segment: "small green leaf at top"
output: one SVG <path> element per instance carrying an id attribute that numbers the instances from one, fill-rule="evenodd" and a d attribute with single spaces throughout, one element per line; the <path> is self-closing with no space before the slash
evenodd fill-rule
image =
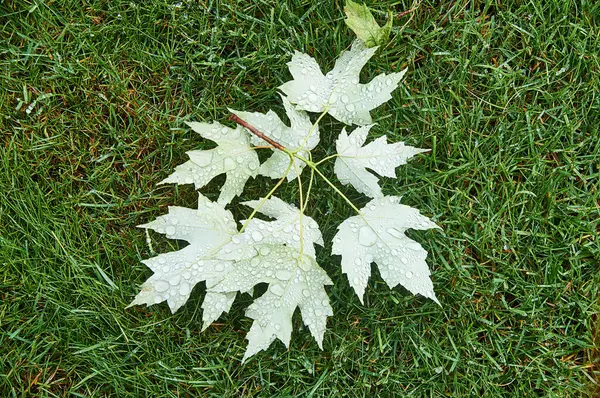
<path id="1" fill-rule="evenodd" d="M 346 0 L 344 11 L 347 17 L 344 21 L 348 26 L 357 36 L 360 40 L 364 42 L 367 48 L 378 46 L 388 42 L 392 26 L 392 12 L 388 10 L 388 22 L 382 27 L 380 27 L 373 16 L 369 8 L 365 5 L 356 3 L 350 0 Z"/>

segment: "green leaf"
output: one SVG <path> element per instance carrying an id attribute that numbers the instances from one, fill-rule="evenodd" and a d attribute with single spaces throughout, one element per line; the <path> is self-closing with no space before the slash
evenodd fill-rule
<path id="1" fill-rule="evenodd" d="M 382 28 L 378 25 L 369 9 L 365 4 L 361 5 L 350 0 L 347 0 L 344 9 L 346 16 L 345 22 L 348 26 L 368 48 L 378 46 L 384 44 L 388 41 L 392 25 L 392 12 L 388 10 L 388 21 Z"/>

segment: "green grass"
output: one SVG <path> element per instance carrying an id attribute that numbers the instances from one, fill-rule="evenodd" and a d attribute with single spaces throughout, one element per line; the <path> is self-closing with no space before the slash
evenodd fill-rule
<path id="1" fill-rule="evenodd" d="M 294 331 L 289 351 L 279 342 L 241 366 L 249 320 L 243 313 L 252 298 L 244 295 L 219 322 L 200 334 L 203 286 L 197 287 L 187 305 L 172 316 L 165 304 L 124 310 L 150 272 L 139 260 L 151 256 L 143 231 L 134 227 L 165 213 L 168 205 L 194 206 L 197 197 L 192 187 L 155 186 L 186 158 L 185 151 L 206 145 L 186 128 L 183 121 L 226 120 L 228 107 L 253 111 L 282 110 L 275 88 L 290 78 L 285 64 L 295 48 L 313 55 L 326 70 L 353 39 L 342 19 L 342 1 L 191 1 L 174 8 L 174 1 L 6 1 L 0 7 L 0 397 L 116 396 L 120 397 L 215 396 L 463 396 L 552 397 L 592 395 L 600 382 L 599 330 L 600 190 L 600 4 L 593 0 L 467 1 L 381 1 L 372 7 L 399 13 L 413 7 L 412 13 L 395 21 L 391 43 L 366 66 L 363 78 L 408 67 L 407 77 L 390 102 L 374 111 L 375 133 L 433 150 L 398 170 L 398 181 L 386 180 L 383 192 L 404 196 L 403 201 L 433 218 L 445 232 L 411 232 L 427 248 L 435 289 L 444 308 L 399 288 L 389 290 L 375 270 L 362 306 L 351 290 L 329 245 L 318 252 L 319 262 L 336 283 L 329 291 L 334 310 L 321 352 L 306 330 Z M 353 211 L 321 181 L 317 181 L 307 212 L 319 221 L 327 242 L 331 240 L 339 223 Z M 272 182 L 262 177 L 250 183 L 241 200 L 264 194 Z M 341 125 L 325 118 L 322 141 L 332 143 Z M 152 236 L 156 251 L 176 250 L 177 243 Z M 295 184 L 288 184 L 277 195 L 290 201 L 297 200 Z M 201 192 L 215 200 L 222 178 Z M 350 188 L 343 190 L 362 206 L 366 201 Z M 232 209 L 239 218 L 248 213 L 236 200 Z M 334 150 L 326 145 L 314 154 L 317 159 Z"/>

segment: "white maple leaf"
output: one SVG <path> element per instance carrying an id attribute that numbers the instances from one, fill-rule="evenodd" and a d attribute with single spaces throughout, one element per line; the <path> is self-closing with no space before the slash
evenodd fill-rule
<path id="1" fill-rule="evenodd" d="M 253 256 L 241 261 L 237 261 L 225 278 L 210 290 L 217 292 L 228 292 L 238 290 L 247 290 L 260 283 L 269 283 L 269 289 L 248 307 L 246 315 L 255 321 L 246 337 L 249 342 L 243 360 L 266 348 L 278 337 L 288 348 L 292 330 L 292 316 L 296 308 L 300 308 L 303 320 L 321 349 L 327 316 L 334 315 L 324 286 L 333 284 L 323 269 L 320 268 L 311 256 L 301 254 L 296 248 L 275 244 L 254 244 L 255 251 Z"/>
<path id="2" fill-rule="evenodd" d="M 426 262 L 427 253 L 419 243 L 407 237 L 404 233 L 408 228 L 422 230 L 439 227 L 416 209 L 399 203 L 400 197 L 391 196 L 372 199 L 361 211 L 362 215 L 349 217 L 338 228 L 338 232 L 334 238 L 332 252 L 342 256 L 342 271 L 347 274 L 350 283 L 362 303 L 364 294 L 371 271 L 371 263 L 375 261 L 383 279 L 392 288 L 400 284 L 414 294 L 420 294 L 433 300 L 439 304 L 434 292 L 429 269 Z"/>
<path id="3" fill-rule="evenodd" d="M 218 203 L 227 204 L 236 196 L 241 194 L 247 180 L 251 177 L 256 177 L 259 166 L 259 160 L 255 151 L 249 144 L 249 133 L 241 125 L 233 129 L 216 122 L 212 124 L 192 122 L 187 125 L 204 138 L 214 141 L 219 145 L 215 148 L 208 150 L 195 150 L 187 152 L 190 160 L 182 165 L 176 167 L 175 172 L 159 183 L 194 184 L 196 189 L 202 188 L 218 175 L 225 173 L 227 177 L 226 181 L 221 190 Z"/>
<path id="4" fill-rule="evenodd" d="M 199 195 L 198 210 L 179 207 L 169 207 L 169 213 L 149 223 L 139 226 L 164 234 L 169 238 L 183 240 L 189 243 L 187 247 L 175 252 L 165 253 L 142 261 L 155 273 L 142 284 L 142 289 L 129 306 L 142 304 L 151 305 L 166 301 L 173 314 L 187 301 L 194 286 L 201 281 L 205 281 L 207 290 L 203 305 L 203 330 L 223 313 L 229 311 L 238 291 L 251 293 L 255 285 L 265 282 L 270 284 L 269 291 L 258 299 L 248 308 L 247 313 L 255 322 L 248 335 L 249 344 L 244 359 L 267 347 L 278 337 L 288 346 L 291 332 L 291 317 L 296 307 L 300 308 L 305 323 L 321 348 L 327 316 L 333 315 L 324 286 L 333 284 L 326 273 L 318 266 L 314 257 L 313 243 L 323 244 L 321 234 L 315 222 L 309 217 L 301 215 L 298 209 L 276 198 L 272 198 L 264 202 L 260 210 L 265 215 L 277 218 L 269 222 L 252 218 L 244 233 L 238 233 L 232 214 L 220 204 L 209 201 L 206 197 Z M 258 206 L 259 201 L 245 203 L 251 207 Z M 304 228 L 302 240 L 293 237 L 300 236 L 299 229 Z M 256 231 L 264 231 L 258 241 Z"/>
<path id="5" fill-rule="evenodd" d="M 180 207 L 169 207 L 169 213 L 139 227 L 154 230 L 165 235 L 169 238 L 183 240 L 190 244 L 179 251 L 166 253 L 141 261 L 155 273 L 143 283 L 141 291 L 129 306 L 142 304 L 153 305 L 166 300 L 172 313 L 176 312 L 188 299 L 193 288 L 199 282 L 206 281 L 207 287 L 213 286 L 222 279 L 233 266 L 233 262 L 214 257 L 222 246 L 230 242 L 232 237 L 238 232 L 231 212 L 216 204 L 199 193 L 198 210 Z M 205 306 L 212 309 L 204 314 L 205 326 L 218 318 L 222 312 L 228 311 L 236 295 L 219 293 L 223 297 L 207 296 Z"/>
<path id="6" fill-rule="evenodd" d="M 429 150 L 407 146 L 402 142 L 388 144 L 385 136 L 380 137 L 365 146 L 361 146 L 365 143 L 369 131 L 373 125 L 357 127 L 349 136 L 343 128 L 336 142 L 336 148 L 339 156 L 336 158 L 334 170 L 340 182 L 345 185 L 350 184 L 358 191 L 370 197 L 374 198 L 383 196 L 377 177 L 365 169 L 368 168 L 385 177 L 396 177 L 395 168 L 406 163 L 408 159 L 419 153 L 427 152 Z"/>
<path id="7" fill-rule="evenodd" d="M 319 143 L 319 135 L 318 126 L 314 126 L 306 112 L 296 110 L 286 98 L 281 96 L 291 127 L 286 126 L 275 112 L 269 110 L 266 114 L 237 111 L 230 109 L 231 112 L 255 128 L 268 137 L 274 140 L 289 150 L 298 150 L 298 154 L 305 158 L 309 158 L 309 152 Z M 274 149 L 274 153 L 260 168 L 260 174 L 273 178 L 281 178 L 285 173 L 290 160 L 287 154 L 278 149 Z M 270 145 L 260 138 L 253 135 L 251 139 L 254 145 Z M 296 168 L 292 167 L 287 175 L 288 181 L 294 180 L 297 176 Z M 305 166 L 304 162 L 294 159 L 300 173 Z"/>
<path id="8" fill-rule="evenodd" d="M 324 76 L 316 61 L 308 55 L 296 51 L 288 65 L 294 80 L 285 83 L 279 87 L 287 96 L 290 101 L 295 104 L 297 109 L 315 112 L 322 112 L 327 108 L 329 114 L 343 123 L 363 125 L 373 123 L 369 111 L 391 99 L 391 92 L 396 88 L 406 72 L 406 69 L 400 72 L 387 75 L 381 74 L 366 84 L 359 83 L 359 72 L 376 51 L 377 47 L 367 48 L 360 40 L 356 40 L 349 51 L 344 51 L 336 61 L 334 68 Z"/>
<path id="9" fill-rule="evenodd" d="M 234 236 L 231 243 L 223 248 L 220 253 L 220 258 L 225 258 L 229 260 L 237 260 L 246 257 L 254 252 L 253 246 L 257 244 L 283 244 L 296 249 L 314 258 L 315 254 L 314 244 L 324 245 L 323 239 L 317 223 L 312 218 L 302 214 L 297 207 L 286 203 L 277 197 L 273 196 L 258 207 L 263 200 L 254 200 L 241 203 L 254 209 L 259 208 L 258 212 L 275 219 L 274 221 L 267 221 L 255 218 L 251 219 L 248 223 L 243 233 Z M 245 224 L 247 220 L 241 220 L 240 224 Z"/>

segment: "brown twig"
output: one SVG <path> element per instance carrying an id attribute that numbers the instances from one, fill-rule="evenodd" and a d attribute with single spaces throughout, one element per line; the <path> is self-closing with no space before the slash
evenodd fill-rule
<path id="1" fill-rule="evenodd" d="M 239 124 L 247 129 L 255 135 L 260 138 L 267 142 L 274 147 L 282 151 L 286 151 L 286 148 L 277 142 L 270 138 L 266 136 L 256 128 L 240 118 L 237 115 L 233 114 L 230 117 L 231 120 Z"/>

